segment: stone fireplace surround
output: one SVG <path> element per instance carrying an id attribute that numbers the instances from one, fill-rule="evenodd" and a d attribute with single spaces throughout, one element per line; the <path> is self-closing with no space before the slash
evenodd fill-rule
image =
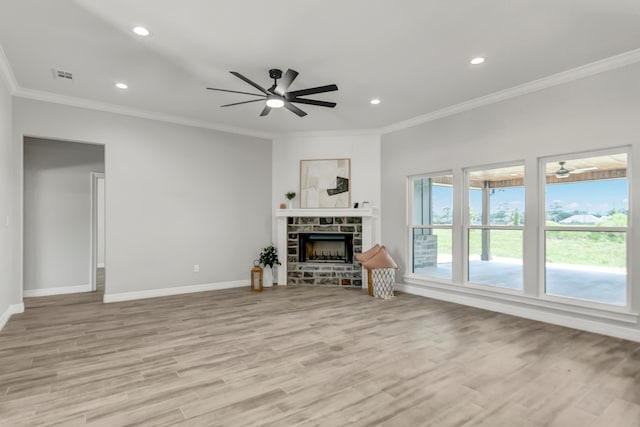
<path id="1" fill-rule="evenodd" d="M 287 260 L 288 264 L 287 275 L 287 283 L 298 285 L 314 285 L 362 287 L 362 276 L 361 265 L 353 259 L 356 253 L 362 252 L 362 217 L 287 217 Z M 353 242 L 351 249 L 352 253 L 349 257 L 353 260 L 347 264 L 343 261 L 327 262 L 320 262 L 311 260 L 304 262 L 300 259 L 302 251 L 300 237 L 308 233 L 320 235 L 325 234 L 333 234 L 350 235 Z"/>
<path id="2" fill-rule="evenodd" d="M 353 233 L 353 252 L 357 253 L 372 247 L 372 225 L 373 215 L 371 209 L 346 209 L 281 209 L 276 211 L 277 229 L 277 247 L 282 265 L 278 267 L 278 285 L 311 285 L 367 288 L 366 275 L 361 266 L 354 258 L 352 264 L 338 263 L 298 263 L 298 233 Z"/>

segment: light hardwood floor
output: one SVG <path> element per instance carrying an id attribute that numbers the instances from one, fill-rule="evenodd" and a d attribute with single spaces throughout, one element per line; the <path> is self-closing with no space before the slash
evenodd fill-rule
<path id="1" fill-rule="evenodd" d="M 105 268 L 97 268 L 96 275 L 96 290 L 99 292 L 104 292 L 105 288 L 105 283 L 106 277 Z"/>
<path id="2" fill-rule="evenodd" d="M 376 300 L 358 291 L 333 288 L 277 287 L 258 293 L 237 289 L 102 305 L 99 293 L 28 299 L 26 313 L 13 316 L 0 335 L 0 424 L 4 426 L 75 425 L 123 426 L 128 425 L 228 426 L 355 425 L 412 426 L 602 426 L 611 427 L 640 426 L 640 344 L 404 294 L 388 301 Z"/>

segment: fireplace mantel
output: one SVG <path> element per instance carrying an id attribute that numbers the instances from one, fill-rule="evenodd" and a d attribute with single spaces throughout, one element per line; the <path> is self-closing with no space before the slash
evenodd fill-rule
<path id="1" fill-rule="evenodd" d="M 280 209 L 276 210 L 276 217 L 342 217 L 340 216 L 349 217 L 373 217 L 373 210 L 369 208 L 319 208 L 317 209 Z"/>
<path id="2" fill-rule="evenodd" d="M 368 208 L 323 208 L 319 209 L 278 209 L 274 212 L 277 225 L 276 246 L 282 263 L 278 268 L 277 280 L 279 285 L 287 285 L 287 279 L 288 235 L 287 228 L 288 218 L 305 217 L 362 217 L 362 245 L 363 250 L 370 248 L 373 244 L 373 223 L 375 219 L 374 209 Z M 367 289 L 366 276 L 366 271 L 363 275 L 363 288 Z"/>

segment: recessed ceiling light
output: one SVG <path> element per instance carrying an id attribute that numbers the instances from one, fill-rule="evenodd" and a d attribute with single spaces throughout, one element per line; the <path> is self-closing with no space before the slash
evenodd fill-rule
<path id="1" fill-rule="evenodd" d="M 474 58 L 469 62 L 473 65 L 478 65 L 483 63 L 484 61 L 485 63 L 485 58 L 481 57 L 478 57 Z"/>
<path id="2" fill-rule="evenodd" d="M 148 29 L 144 27 L 140 26 L 137 26 L 133 28 L 133 32 L 140 36 L 148 36 L 150 33 Z"/>
<path id="3" fill-rule="evenodd" d="M 128 85 L 124 83 L 120 82 L 118 83 L 116 83 L 115 86 L 120 89 L 127 89 L 128 87 Z"/>
<path id="4" fill-rule="evenodd" d="M 373 105 L 377 105 L 381 103 L 381 100 L 376 98 L 377 99 L 373 99 L 369 102 Z"/>

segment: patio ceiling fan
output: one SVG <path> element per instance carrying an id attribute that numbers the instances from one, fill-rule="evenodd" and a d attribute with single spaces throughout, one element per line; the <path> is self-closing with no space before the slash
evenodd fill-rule
<path id="1" fill-rule="evenodd" d="M 565 167 L 566 161 L 559 161 L 560 168 L 556 171 L 555 176 L 558 178 L 566 178 L 573 174 L 577 174 L 599 169 L 596 167 L 590 167 L 575 169 L 569 169 Z"/>
<path id="2" fill-rule="evenodd" d="M 208 90 L 219 91 L 254 96 L 259 98 L 223 105 L 220 107 L 226 107 L 256 102 L 262 102 L 266 101 L 260 116 L 266 116 L 274 108 L 279 108 L 283 107 L 294 113 L 300 117 L 304 117 L 308 114 L 293 104 L 297 103 L 332 108 L 336 106 L 336 102 L 331 102 L 309 99 L 300 97 L 339 90 L 336 84 L 332 84 L 305 89 L 292 91 L 287 91 L 299 73 L 289 68 L 284 75 L 280 69 L 271 69 L 268 74 L 273 80 L 273 84 L 270 88 L 266 89 L 239 73 L 234 71 L 230 71 L 231 74 L 242 80 L 256 89 L 261 92 L 260 94 L 247 92 L 223 89 L 207 87 Z"/>

